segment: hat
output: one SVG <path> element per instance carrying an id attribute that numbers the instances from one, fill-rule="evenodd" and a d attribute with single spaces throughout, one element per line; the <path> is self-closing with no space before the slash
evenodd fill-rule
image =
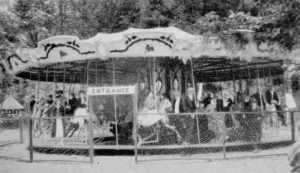
<path id="1" fill-rule="evenodd" d="M 251 98 L 249 102 L 252 103 L 257 103 L 257 100 L 255 98 Z"/>

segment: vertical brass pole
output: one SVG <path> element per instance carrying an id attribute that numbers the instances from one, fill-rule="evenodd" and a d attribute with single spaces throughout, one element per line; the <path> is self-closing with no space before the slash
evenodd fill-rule
<path id="1" fill-rule="evenodd" d="M 137 135 L 138 131 L 138 122 L 137 124 L 138 109 L 137 104 L 138 106 L 138 87 L 136 83 L 135 85 L 135 91 L 134 95 L 132 95 L 133 111 L 133 131 L 134 145 L 135 149 L 134 147 L 135 163 L 139 162 L 138 161 L 138 145 L 137 147 L 138 141 Z"/>
<path id="2" fill-rule="evenodd" d="M 116 95 L 113 95 L 114 101 L 114 109 L 115 123 L 116 143 L 117 147 L 119 145 L 118 134 L 118 125 L 117 127 L 118 123 L 117 108 L 117 104 Z M 115 59 L 113 59 L 113 85 L 115 88 Z"/>
<path id="3" fill-rule="evenodd" d="M 196 89 L 195 85 L 196 87 L 194 76 L 194 70 L 192 58 L 190 59 L 191 65 L 191 71 L 192 77 L 192 81 L 193 85 L 192 83 L 194 90 L 194 101 L 197 106 L 196 90 Z M 199 124 L 198 115 L 195 115 L 196 121 L 197 133 L 198 141 L 199 145 L 201 143 L 200 134 Z"/>
<path id="4" fill-rule="evenodd" d="M 90 163 L 92 164 L 94 161 L 94 148 L 93 144 L 94 146 L 93 139 L 93 121 L 92 116 L 93 112 L 92 105 L 92 101 L 91 96 L 87 96 L 88 106 L 90 116 L 89 117 L 88 131 L 89 135 L 89 140 L 88 138 L 89 144 L 89 151 Z M 87 62 L 86 80 L 86 87 L 88 91 L 89 84 L 89 69 L 90 61 Z M 87 91 L 86 91 L 87 94 L 89 92 Z"/>

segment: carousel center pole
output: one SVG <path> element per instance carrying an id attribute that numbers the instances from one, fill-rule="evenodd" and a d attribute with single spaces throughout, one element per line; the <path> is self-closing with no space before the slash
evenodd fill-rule
<path id="1" fill-rule="evenodd" d="M 196 93 L 195 83 L 194 74 L 194 69 L 193 65 L 192 58 L 190 60 L 191 64 L 190 62 L 191 66 L 192 82 L 193 87 L 194 91 L 194 101 L 197 108 L 198 102 L 197 104 Z M 198 116 L 199 115 L 195 116 L 197 125 L 197 129 L 198 143 L 200 144 L 201 141 L 200 138 L 199 121 L 198 123 L 199 119 L 198 121 Z"/>
<path id="2" fill-rule="evenodd" d="M 117 104 L 116 95 L 113 95 L 114 101 L 114 108 L 115 124 L 115 129 L 116 133 L 115 131 L 116 137 L 116 143 L 117 147 L 119 145 L 118 134 L 118 128 L 117 123 L 118 125 L 117 109 Z M 115 88 L 115 59 L 113 59 L 113 85 Z"/>

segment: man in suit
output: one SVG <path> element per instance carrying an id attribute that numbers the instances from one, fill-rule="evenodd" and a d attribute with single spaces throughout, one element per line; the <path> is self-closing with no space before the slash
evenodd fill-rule
<path id="1" fill-rule="evenodd" d="M 194 99 L 195 93 L 194 88 L 190 88 L 192 87 L 188 88 L 186 96 L 183 98 L 182 103 L 182 108 L 184 113 L 193 113 L 195 112 L 197 107 L 196 108 L 195 97 Z M 193 132 L 195 123 L 194 122 L 194 116 L 190 115 L 184 115 L 183 118 L 183 128 L 185 129 L 185 133 L 184 138 L 183 145 L 188 145 L 191 143 L 191 139 Z"/>
<path id="2" fill-rule="evenodd" d="M 279 103 L 279 99 L 278 94 L 274 91 L 274 87 L 271 85 L 270 85 L 268 90 L 266 92 L 266 100 L 267 104 L 274 104 L 276 109 L 276 111 L 283 111 Z M 278 117 L 281 119 L 282 123 L 282 125 L 286 126 L 285 119 L 285 118 L 282 112 L 277 112 Z"/>
<path id="3" fill-rule="evenodd" d="M 216 107 L 216 111 L 221 112 L 229 112 L 232 105 L 234 104 L 232 100 L 229 96 L 229 91 L 227 90 L 223 90 L 222 93 L 219 93 L 218 96 L 216 103 L 217 104 Z M 231 115 L 227 114 L 225 116 L 225 121 L 226 127 L 233 127 L 233 120 Z"/>

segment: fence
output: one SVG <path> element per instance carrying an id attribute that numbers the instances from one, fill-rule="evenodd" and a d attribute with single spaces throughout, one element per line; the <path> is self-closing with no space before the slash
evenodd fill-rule
<path id="1" fill-rule="evenodd" d="M 94 158 L 93 139 L 93 125 L 92 120 L 88 117 L 49 117 L 45 118 L 25 118 L 21 119 L 19 118 L 1 119 L 0 128 L 0 142 L 4 143 L 0 149 L 0 157 L 13 159 L 31 162 L 36 161 L 52 161 L 75 162 L 88 162 L 93 163 Z"/>
<path id="2" fill-rule="evenodd" d="M 295 141 L 295 131 L 294 112 L 215 112 L 213 113 L 162 114 L 141 114 L 134 116 L 133 137 L 136 143 L 126 147 L 126 149 L 131 148 L 135 150 L 135 157 L 136 161 L 163 159 L 192 159 L 196 158 L 205 159 L 219 159 L 252 156 L 254 149 L 261 149 L 260 153 L 254 155 L 285 154 L 285 152 L 279 148 L 274 149 L 274 147 L 291 143 Z M 98 144 L 99 127 L 88 117 L 48 117 L 46 118 L 2 118 L 0 122 L 0 141 L 4 144 L 0 148 L 0 157 L 13 158 L 28 162 L 39 161 L 88 162 L 92 163 L 94 159 L 94 146 L 96 142 L 98 149 L 112 147 L 107 144 Z M 285 117 L 287 126 L 283 126 L 278 118 L 278 113 L 282 113 Z M 117 146 L 114 146 L 110 149 L 121 149 Z"/>
<path id="3" fill-rule="evenodd" d="M 139 114 L 136 120 L 136 134 L 134 135 L 136 139 L 135 148 L 135 162 L 148 160 L 167 159 L 193 158 L 206 159 L 217 159 L 242 157 L 256 155 L 285 154 L 286 152 L 280 149 L 274 149 L 275 146 L 286 145 L 294 142 L 295 138 L 294 127 L 294 112 L 209 112 L 205 113 L 192 113 L 170 114 Z M 278 118 L 278 114 L 285 117 L 284 123 Z"/>
<path id="4" fill-rule="evenodd" d="M 4 146 L 10 144 L 18 143 L 22 143 L 23 141 L 23 120 L 20 118 L 0 118 L 0 146 Z"/>

